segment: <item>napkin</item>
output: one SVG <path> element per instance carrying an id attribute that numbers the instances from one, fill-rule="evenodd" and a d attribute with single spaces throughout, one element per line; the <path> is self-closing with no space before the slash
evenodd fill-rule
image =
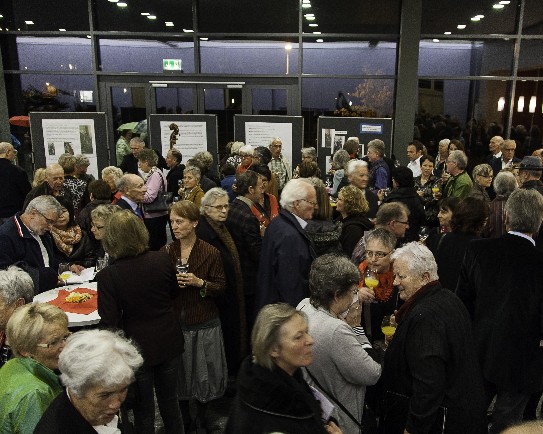
<path id="1" fill-rule="evenodd" d="M 70 272 L 70 276 L 66 281 L 67 285 L 82 283 L 91 281 L 94 277 L 95 273 L 94 272 L 94 267 L 89 267 L 91 268 L 86 268 L 82 271 L 80 275 L 75 274 Z"/>
<path id="2" fill-rule="evenodd" d="M 65 312 L 88 315 L 93 312 L 97 309 L 97 292 L 91 289 L 85 288 L 76 288 L 72 290 L 74 291 L 59 290 L 57 297 L 53 300 L 49 301 L 48 303 L 58 307 Z M 93 296 L 91 299 L 81 303 L 70 303 L 65 301 L 66 297 L 72 292 L 87 293 Z"/>

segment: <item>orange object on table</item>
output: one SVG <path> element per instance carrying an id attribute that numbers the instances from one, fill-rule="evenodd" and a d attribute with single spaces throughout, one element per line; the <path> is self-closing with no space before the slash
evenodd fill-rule
<path id="1" fill-rule="evenodd" d="M 48 302 L 53 305 L 58 307 L 64 311 L 77 314 L 82 314 L 86 315 L 94 312 L 97 308 L 97 291 L 92 290 L 87 288 L 76 288 L 71 291 L 63 290 L 59 290 L 57 297 L 55 299 Z M 83 293 L 88 293 L 93 297 L 85 302 L 77 303 L 66 302 L 66 297 L 74 292 Z"/>

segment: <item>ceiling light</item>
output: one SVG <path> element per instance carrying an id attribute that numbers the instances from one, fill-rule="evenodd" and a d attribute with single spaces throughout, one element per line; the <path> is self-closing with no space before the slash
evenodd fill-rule
<path id="1" fill-rule="evenodd" d="M 151 15 L 150 13 L 146 12 L 141 12 L 140 15 L 143 16 L 147 16 Z"/>
<path id="2" fill-rule="evenodd" d="M 114 3 L 116 3 L 120 0 L 109 0 L 107 1 Z"/>
<path id="3" fill-rule="evenodd" d="M 536 107 L 536 96 L 532 96 L 530 99 L 529 106 L 529 113 L 535 113 Z"/>
<path id="4" fill-rule="evenodd" d="M 306 16 L 306 20 L 310 21 L 314 21 L 316 18 L 313 16 Z"/>
<path id="5" fill-rule="evenodd" d="M 321 34 L 321 32 L 319 31 L 314 31 L 313 34 Z"/>
<path id="6" fill-rule="evenodd" d="M 510 4 L 510 0 L 502 0 L 498 3 L 502 5 L 506 5 Z"/>
<path id="7" fill-rule="evenodd" d="M 460 29 L 461 30 L 466 28 L 466 25 L 464 24 L 459 24 L 458 26 L 457 24 L 457 29 Z"/>
<path id="8" fill-rule="evenodd" d="M 151 20 L 155 20 L 157 18 L 156 15 L 149 15 L 148 14 L 147 19 Z"/>
<path id="9" fill-rule="evenodd" d="M 128 6 L 128 4 L 124 2 L 119 2 L 118 1 L 117 6 L 123 8 Z"/>
<path id="10" fill-rule="evenodd" d="M 89 39 L 91 39 L 91 35 L 87 35 L 85 36 Z"/>
<path id="11" fill-rule="evenodd" d="M 474 17 L 473 18 L 472 16 L 471 21 L 480 21 L 480 18 L 476 16 Z"/>
<path id="12" fill-rule="evenodd" d="M 480 14 L 475 16 L 478 17 L 481 19 L 485 18 L 484 17 L 484 15 Z"/>
<path id="13" fill-rule="evenodd" d="M 305 4 L 310 4 L 310 0 L 302 0 L 302 3 Z"/>
<path id="14" fill-rule="evenodd" d="M 0 18 L 3 18 L 3 15 L 0 14 Z"/>
<path id="15" fill-rule="evenodd" d="M 67 30 L 63 28 L 59 28 L 59 31 L 64 32 Z"/>
<path id="16" fill-rule="evenodd" d="M 302 8 L 310 8 L 311 6 L 311 4 L 307 3 L 303 3 L 302 6 Z"/>
<path id="17" fill-rule="evenodd" d="M 523 112 L 524 108 L 524 96 L 520 96 L 518 100 L 518 104 L 517 108 L 518 112 Z"/>
<path id="18" fill-rule="evenodd" d="M 174 25 L 174 23 L 172 22 L 165 22 L 165 26 L 169 27 L 173 27 Z"/>
<path id="19" fill-rule="evenodd" d="M 35 23 L 33 21 L 29 20 L 24 22 L 26 23 L 25 24 L 29 25 L 33 25 Z"/>
<path id="20" fill-rule="evenodd" d="M 504 7 L 504 5 L 500 4 L 494 4 L 493 7 L 495 9 L 503 9 Z"/>
<path id="21" fill-rule="evenodd" d="M 441 42 L 440 41 L 440 40 L 436 38 L 435 37 L 432 41 L 435 43 Z"/>
<path id="22" fill-rule="evenodd" d="M 323 39 L 317 39 L 316 41 L 317 43 L 321 43 L 324 42 Z"/>
<path id="23" fill-rule="evenodd" d="M 183 29 L 183 32 L 188 33 L 192 33 L 195 31 L 191 29 Z"/>
<path id="24" fill-rule="evenodd" d="M 286 51 L 290 51 L 292 48 L 292 44 L 288 43 L 287 43 L 284 48 L 285 48 Z"/>
<path id="25" fill-rule="evenodd" d="M 504 97 L 500 97 L 498 101 L 498 111 L 500 112 L 504 110 L 505 103 L 505 99 Z"/>
<path id="26" fill-rule="evenodd" d="M 447 31 L 443 33 L 446 35 L 450 35 L 453 33 L 449 31 Z"/>
<path id="27" fill-rule="evenodd" d="M 316 23 L 311 23 L 310 22 L 309 27 L 318 27 L 318 24 Z"/>
<path id="28" fill-rule="evenodd" d="M 201 37 L 200 40 L 205 41 L 206 41 L 210 38 L 206 37 Z"/>

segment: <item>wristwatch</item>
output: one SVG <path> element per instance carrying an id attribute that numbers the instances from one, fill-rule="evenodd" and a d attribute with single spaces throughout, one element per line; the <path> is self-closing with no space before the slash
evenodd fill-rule
<path id="1" fill-rule="evenodd" d="M 203 279 L 202 280 L 203 282 L 201 287 L 200 290 L 200 295 L 203 299 L 206 295 L 207 289 L 207 281 Z"/>

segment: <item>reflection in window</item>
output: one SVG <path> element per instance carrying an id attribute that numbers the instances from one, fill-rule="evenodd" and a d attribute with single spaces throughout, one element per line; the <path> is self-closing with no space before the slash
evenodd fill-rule
<path id="1" fill-rule="evenodd" d="M 169 114 L 192 113 L 193 109 L 193 88 L 173 87 L 169 87 L 167 88 L 155 88 L 156 96 L 157 114 Z"/>
<path id="2" fill-rule="evenodd" d="M 264 41 L 248 42 L 242 41 L 202 41 L 200 45 L 201 49 L 201 65 L 202 73 L 233 74 L 279 74 L 283 75 L 292 74 L 297 74 L 298 68 L 298 44 L 288 44 L 284 42 Z M 287 62 L 289 67 L 287 72 Z"/>
<path id="3" fill-rule="evenodd" d="M 182 72 L 173 71 L 167 73 L 168 75 L 194 72 L 194 53 L 193 42 L 173 41 L 143 40 L 105 39 L 100 39 L 99 43 L 100 49 L 100 65 L 102 71 L 123 72 L 156 73 L 163 73 L 163 59 L 181 59 L 182 63 Z"/>
<path id="4" fill-rule="evenodd" d="M 525 4 L 523 22 L 523 33 L 532 35 L 536 34 L 543 35 L 543 2 L 540 0 L 525 0 Z"/>
<path id="5" fill-rule="evenodd" d="M 287 89 L 281 89 L 255 88 L 251 90 L 252 95 L 252 114 L 263 115 L 287 115 Z"/>
<path id="6" fill-rule="evenodd" d="M 60 37 L 56 38 L 50 37 L 23 37 L 17 36 L 16 41 L 19 69 L 23 71 L 57 71 L 88 72 L 92 71 L 91 48 L 91 44 L 90 40 L 86 38 L 66 37 Z"/>
<path id="7" fill-rule="evenodd" d="M 543 77 L 543 40 L 528 40 L 524 39 L 521 41 L 518 70 L 518 75 L 525 77 Z"/>
<path id="8" fill-rule="evenodd" d="M 510 76 L 512 69 L 514 43 L 511 41 L 490 40 L 482 41 L 446 41 L 440 40 L 439 42 L 421 41 L 419 47 L 419 76 L 474 76 L 485 75 Z"/>
<path id="9" fill-rule="evenodd" d="M 303 48 L 303 73 L 346 75 L 394 75 L 396 62 L 396 43 L 390 42 L 346 42 L 314 43 L 304 41 Z"/>

